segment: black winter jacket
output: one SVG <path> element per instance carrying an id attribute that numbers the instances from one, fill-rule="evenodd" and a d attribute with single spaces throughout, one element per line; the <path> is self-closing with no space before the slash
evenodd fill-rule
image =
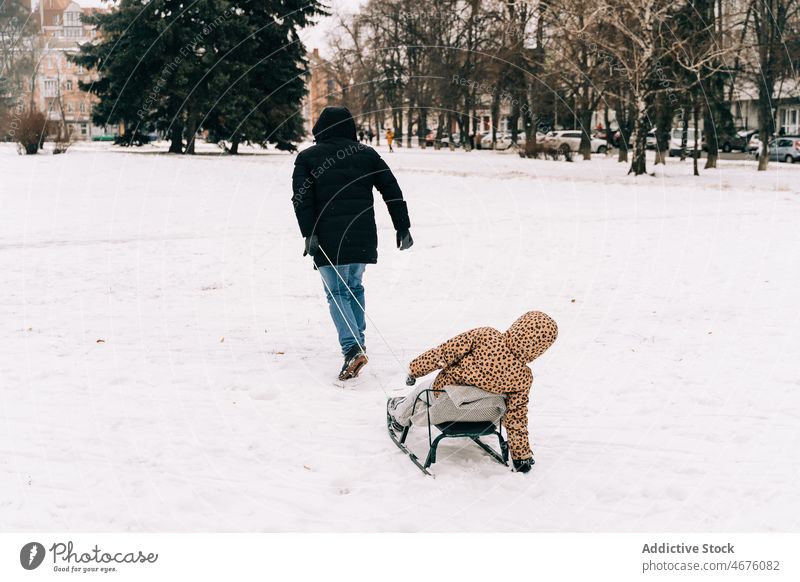
<path id="1" fill-rule="evenodd" d="M 317 266 L 377 262 L 377 230 L 375 225 L 373 186 L 379 190 L 388 208 L 395 230 L 404 230 L 410 227 L 407 207 L 396 179 L 385 162 L 375 150 L 357 141 L 355 121 L 346 107 L 325 107 L 313 129 L 316 144 L 296 156 L 292 180 L 294 209 L 302 235 L 306 237 L 317 233 L 320 245 L 331 261 L 320 251 L 313 257 Z"/>

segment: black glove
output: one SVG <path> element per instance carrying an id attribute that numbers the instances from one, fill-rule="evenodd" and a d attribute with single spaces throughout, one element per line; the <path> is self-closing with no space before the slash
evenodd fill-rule
<path id="1" fill-rule="evenodd" d="M 513 464 L 515 472 L 526 473 L 530 471 L 534 462 L 533 458 L 522 460 L 513 460 Z"/>
<path id="2" fill-rule="evenodd" d="M 410 233 L 409 229 L 397 230 L 396 236 L 397 248 L 401 250 L 405 250 L 409 248 L 413 245 L 413 240 Z"/>
<path id="3" fill-rule="evenodd" d="M 409 375 L 407 375 L 406 380 L 405 382 L 407 386 L 411 386 L 415 385 L 416 380 L 413 376 Z"/>
<path id="4" fill-rule="evenodd" d="M 310 255 L 314 256 L 319 248 L 319 240 L 318 235 L 314 234 L 305 238 L 305 246 L 303 256 Z"/>

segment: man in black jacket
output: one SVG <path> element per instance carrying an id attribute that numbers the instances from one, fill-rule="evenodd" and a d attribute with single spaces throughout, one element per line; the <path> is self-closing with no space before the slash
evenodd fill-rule
<path id="1" fill-rule="evenodd" d="M 325 107 L 312 130 L 316 144 L 300 153 L 296 158 L 292 180 L 294 209 L 305 244 L 304 256 L 310 254 L 321 274 L 332 318 L 345 360 L 338 379 L 343 380 L 355 377 L 367 362 L 364 340 L 365 322 L 365 307 L 362 277 L 366 264 L 377 262 L 377 233 L 374 211 L 373 186 L 379 190 L 387 206 L 395 229 L 397 246 L 402 251 L 413 245 L 407 207 L 396 179 L 387 165 L 372 148 L 357 141 L 355 121 L 346 107 Z"/>

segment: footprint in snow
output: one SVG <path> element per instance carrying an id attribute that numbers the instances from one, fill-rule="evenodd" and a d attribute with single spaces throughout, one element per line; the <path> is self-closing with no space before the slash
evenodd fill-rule
<path id="1" fill-rule="evenodd" d="M 277 392 L 273 391 L 258 391 L 251 393 L 251 398 L 256 400 L 267 401 L 271 401 L 276 399 L 280 396 Z"/>

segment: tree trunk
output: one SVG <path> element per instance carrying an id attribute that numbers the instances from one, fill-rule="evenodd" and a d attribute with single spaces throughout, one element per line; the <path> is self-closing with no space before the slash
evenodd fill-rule
<path id="1" fill-rule="evenodd" d="M 766 171 L 769 159 L 768 152 L 768 142 L 774 130 L 774 122 L 772 108 L 772 101 L 771 97 L 774 85 L 771 79 L 765 79 L 759 86 L 758 115 L 759 128 L 760 152 L 758 160 L 758 171 Z"/>
<path id="2" fill-rule="evenodd" d="M 636 115 L 636 111 L 628 101 L 621 99 L 617 99 L 617 117 L 618 129 L 620 134 L 618 158 L 618 162 L 628 162 L 629 144 L 632 131 L 632 125 L 635 125 Z"/>
<path id="3" fill-rule="evenodd" d="M 195 155 L 195 139 L 197 131 L 197 120 L 194 112 L 190 110 L 187 113 L 186 131 L 187 135 L 187 144 L 183 155 Z"/>
<path id="4" fill-rule="evenodd" d="M 688 139 L 688 128 L 689 122 L 688 115 L 684 114 L 682 121 L 681 147 L 680 156 L 680 161 L 685 161 Z"/>
<path id="5" fill-rule="evenodd" d="M 473 149 L 478 149 L 478 145 L 477 141 L 478 137 L 478 132 L 480 125 L 480 121 L 477 116 L 477 112 L 476 107 L 473 100 L 470 117 L 469 126 L 468 133 L 469 131 L 468 139 L 470 143 L 470 147 Z"/>
<path id="6" fill-rule="evenodd" d="M 228 153 L 231 155 L 238 155 L 238 150 L 240 142 L 240 137 L 237 135 L 232 138 L 231 146 L 229 149 Z"/>
<path id="7" fill-rule="evenodd" d="M 471 146 L 469 138 L 469 125 L 470 121 L 467 113 L 457 114 L 457 120 L 459 127 L 459 132 L 462 148 L 466 151 L 471 151 Z M 466 107 L 464 111 L 467 111 Z"/>
<path id="8" fill-rule="evenodd" d="M 666 159 L 670 144 L 672 124 L 674 117 L 674 110 L 669 96 L 659 95 L 656 100 L 658 109 L 656 115 L 655 138 L 655 164 L 666 164 Z"/>
<path id="9" fill-rule="evenodd" d="M 693 123 L 694 135 L 692 155 L 693 159 L 693 172 L 694 176 L 699 176 L 698 160 L 700 155 L 699 148 L 700 139 L 699 138 L 699 124 L 700 106 L 698 102 L 695 105 L 693 116 Z"/>
<path id="10" fill-rule="evenodd" d="M 491 133 L 492 137 L 491 143 L 492 149 L 496 149 L 497 132 L 497 128 L 499 124 L 500 108 L 500 92 L 495 92 L 495 93 L 492 99 L 491 113 L 492 123 Z"/>
<path id="11" fill-rule="evenodd" d="M 718 152 L 715 148 L 713 151 L 710 145 L 708 146 L 706 163 L 703 169 L 717 168 Z"/>
<path id="12" fill-rule="evenodd" d="M 766 171 L 768 164 L 769 157 L 768 156 L 768 142 L 769 136 L 763 129 L 759 129 L 759 139 L 761 143 L 759 147 L 760 149 L 758 161 L 758 166 L 757 171 Z"/>
<path id="13" fill-rule="evenodd" d="M 395 135 L 395 140 L 398 146 L 398 147 L 402 147 L 403 131 L 403 111 L 401 106 L 396 112 Z"/>
<path id="14" fill-rule="evenodd" d="M 632 173 L 636 176 L 641 175 L 646 173 L 646 136 L 648 129 L 648 117 L 646 103 L 644 99 L 637 99 L 638 106 L 637 117 L 635 123 L 633 160 L 628 174 Z"/>
<path id="15" fill-rule="evenodd" d="M 633 160 L 628 174 L 632 173 L 636 176 L 641 175 L 646 173 L 646 149 L 645 145 L 646 135 L 640 135 L 640 133 L 637 129 L 633 151 Z"/>
<path id="16" fill-rule="evenodd" d="M 518 127 L 520 115 L 520 108 L 518 104 L 513 104 L 510 119 L 510 132 L 511 140 L 512 144 L 516 145 L 518 140 Z M 519 98 L 515 99 L 515 103 L 519 103 Z"/>
<path id="17" fill-rule="evenodd" d="M 452 117 L 452 113 L 448 111 L 447 118 L 448 144 L 450 150 L 453 151 L 455 149 L 453 137 Z M 460 129 L 459 134 L 460 136 Z"/>
<path id="18" fill-rule="evenodd" d="M 441 147 L 441 141 L 443 133 L 444 121 L 444 113 L 440 110 L 437 117 L 437 129 L 434 142 L 434 149 L 438 151 Z"/>
<path id="19" fill-rule="evenodd" d="M 407 147 L 412 148 L 413 127 L 413 105 L 410 104 L 409 107 L 406 122 L 407 123 L 406 134 Z"/>
<path id="20" fill-rule="evenodd" d="M 183 124 L 175 122 L 170 130 L 170 138 L 171 142 L 170 144 L 169 153 L 183 154 L 183 142 L 182 138 L 183 130 Z"/>
<path id="21" fill-rule="evenodd" d="M 706 101 L 706 114 L 704 120 L 704 133 L 707 138 L 707 160 L 704 169 L 717 168 L 717 163 L 719 148 L 718 132 L 721 128 L 720 120 L 715 119 L 713 108 L 717 104 Z M 696 133 L 696 138 L 700 137 Z"/>
<path id="22" fill-rule="evenodd" d="M 591 160 L 591 130 L 590 125 L 593 112 L 587 108 L 581 110 L 579 117 L 581 126 L 581 140 L 579 148 L 579 152 L 583 157 L 584 160 Z"/>

